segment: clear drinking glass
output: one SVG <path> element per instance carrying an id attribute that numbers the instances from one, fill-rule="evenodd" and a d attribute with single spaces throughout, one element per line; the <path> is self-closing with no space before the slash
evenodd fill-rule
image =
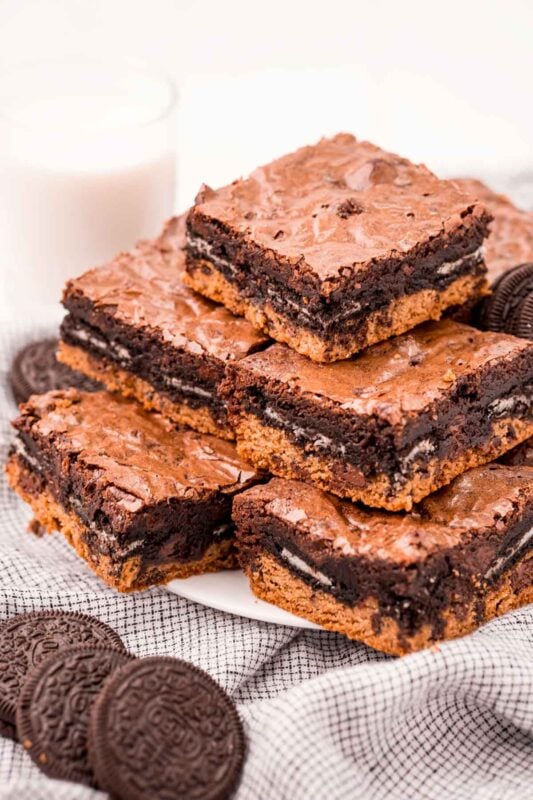
<path id="1" fill-rule="evenodd" d="M 175 124 L 177 94 L 171 79 L 130 63 L 82 60 L 26 64 L 0 76 L 0 164 L 2 179 L 0 190 L 0 297 L 2 313 L 8 315 L 57 309 L 64 281 L 128 248 L 138 239 L 154 236 L 174 209 L 176 171 Z"/>

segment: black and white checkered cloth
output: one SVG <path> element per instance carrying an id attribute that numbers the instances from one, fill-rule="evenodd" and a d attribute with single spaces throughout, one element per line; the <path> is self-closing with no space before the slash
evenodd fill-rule
<path id="1" fill-rule="evenodd" d="M 170 654 L 187 660 L 209 671 L 234 698 L 245 725 L 248 745 L 246 764 L 236 800 L 343 800 L 347 798 L 386 800 L 533 800 L 533 605 L 489 624 L 470 637 L 401 659 L 388 658 L 363 645 L 331 633 L 276 626 L 235 617 L 194 604 L 160 588 L 134 595 L 120 596 L 97 579 L 57 533 L 40 539 L 26 532 L 30 511 L 8 488 L 3 473 L 0 482 L 0 620 L 25 611 L 49 607 L 91 613 L 116 629 L 134 655 Z M 75 784 L 49 780 L 39 772 L 19 745 L 0 738 L 0 800 L 84 800 L 105 795 Z M 1 458 L 4 463 L 11 434 L 9 420 L 17 413 L 8 385 L 7 372 L 13 354 L 27 341 L 52 331 L 11 325 L 0 331 L 0 414 Z"/>

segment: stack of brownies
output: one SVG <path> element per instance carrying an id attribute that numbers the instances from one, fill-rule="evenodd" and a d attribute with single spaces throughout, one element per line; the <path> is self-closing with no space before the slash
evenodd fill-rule
<path id="1" fill-rule="evenodd" d="M 258 597 L 389 653 L 402 654 L 471 631 L 482 622 L 533 600 L 533 461 L 527 441 L 533 434 L 533 342 L 504 333 L 482 331 L 461 322 L 489 290 L 483 250 L 495 206 L 497 234 L 488 279 L 515 265 L 516 247 L 505 257 L 508 216 L 500 215 L 497 197 L 476 198 L 485 187 L 440 180 L 424 167 L 343 134 L 288 155 L 221 189 L 203 188 L 187 217 L 169 221 L 161 236 L 70 282 L 65 288 L 60 360 L 102 383 L 114 394 L 61 391 L 31 398 L 14 424 L 19 433 L 7 466 L 12 485 L 31 505 L 41 526 L 61 530 L 98 574 L 121 591 L 138 589 L 177 577 L 242 565 Z M 532 218 L 519 219 L 508 235 L 524 243 L 519 259 L 533 259 Z"/>

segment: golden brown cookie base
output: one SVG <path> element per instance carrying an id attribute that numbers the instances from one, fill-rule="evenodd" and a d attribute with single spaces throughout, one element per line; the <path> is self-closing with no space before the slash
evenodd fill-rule
<path id="1" fill-rule="evenodd" d="M 60 341 L 57 356 L 59 360 L 74 369 L 104 384 L 109 391 L 118 393 L 124 397 L 133 397 L 148 411 L 156 411 L 177 424 L 186 426 L 198 432 L 210 434 L 229 440 L 234 439 L 234 434 L 230 427 L 223 425 L 215 419 L 209 408 L 194 409 L 185 403 L 177 403 L 170 400 L 141 378 L 102 359 L 98 359 L 81 348 Z"/>
<path id="2" fill-rule="evenodd" d="M 386 309 L 374 312 L 368 318 L 362 335 L 347 340 L 331 335 L 325 340 L 303 328 L 298 327 L 267 303 L 260 309 L 239 294 L 238 290 L 207 260 L 197 259 L 192 267 L 189 263 L 183 277 L 184 283 L 208 298 L 221 303 L 234 313 L 245 317 L 254 327 L 267 333 L 275 340 L 286 343 L 293 349 L 317 362 L 324 363 L 345 359 L 375 343 L 391 338 L 415 327 L 424 321 L 440 319 L 446 309 L 463 304 L 488 293 L 488 287 L 484 276 L 461 276 L 442 291 L 426 290 L 410 295 L 405 295 L 392 301 Z"/>
<path id="3" fill-rule="evenodd" d="M 493 425 L 491 435 L 484 446 L 467 451 L 461 457 L 454 460 L 431 459 L 427 464 L 424 472 L 417 473 L 404 485 L 398 488 L 392 487 L 389 478 L 384 475 L 366 481 L 360 471 L 339 460 L 316 456 L 295 445 L 283 431 L 263 424 L 259 418 L 252 414 L 241 413 L 234 422 L 237 438 L 237 448 L 239 455 L 256 467 L 264 469 L 280 477 L 299 480 L 314 484 L 341 497 L 362 502 L 371 507 L 383 508 L 391 511 L 410 510 L 414 504 L 434 491 L 451 482 L 453 478 L 469 469 L 492 461 L 533 434 L 533 422 L 509 419 L 499 420 Z M 509 427 L 514 431 L 514 436 L 509 435 Z"/>
<path id="4" fill-rule="evenodd" d="M 92 552 L 84 540 L 85 528 L 76 515 L 67 512 L 53 497 L 46 488 L 37 493 L 29 493 L 23 486 L 32 479 L 32 474 L 21 462 L 17 456 L 11 456 L 6 466 L 6 471 L 9 484 L 31 507 L 38 523 L 49 532 L 57 530 L 63 534 L 69 543 L 91 568 L 105 583 L 121 592 L 128 592 L 146 589 L 153 586 L 165 583 L 176 578 L 184 578 L 204 573 L 236 568 L 237 564 L 233 539 L 225 539 L 210 545 L 200 560 L 192 562 L 170 562 L 151 565 L 142 565 L 139 556 L 134 556 L 115 565 L 110 557 Z"/>
<path id="5" fill-rule="evenodd" d="M 532 552 L 504 575 L 495 586 L 479 592 L 468 604 L 458 602 L 456 609 L 444 611 L 445 628 L 441 637 L 435 637 L 430 627 L 426 626 L 411 636 L 406 636 L 391 617 L 380 617 L 376 599 L 370 598 L 353 606 L 347 606 L 325 591 L 313 588 L 283 565 L 272 555 L 262 551 L 254 565 L 244 563 L 243 567 L 250 580 L 251 588 L 256 596 L 285 610 L 316 623 L 328 630 L 340 633 L 392 655 L 404 655 L 434 645 L 439 641 L 456 638 L 468 634 L 487 621 L 533 601 L 533 556 Z M 519 569 L 523 571 L 525 566 L 531 574 L 530 586 L 520 589 L 513 588 L 513 579 Z M 377 614 L 379 621 L 379 628 L 372 624 Z M 480 616 L 478 604 L 480 597 L 482 612 Z"/>

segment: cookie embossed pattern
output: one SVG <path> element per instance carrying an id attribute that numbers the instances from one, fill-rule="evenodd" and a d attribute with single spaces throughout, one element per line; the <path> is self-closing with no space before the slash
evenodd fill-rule
<path id="1" fill-rule="evenodd" d="M 241 722 L 231 701 L 209 675 L 190 664 L 173 658 L 153 657 L 131 663 L 115 673 L 109 681 L 96 702 L 91 715 L 90 740 L 91 759 L 100 785 L 112 794 L 132 800 L 172 800 L 179 799 L 224 800 L 236 785 L 244 761 L 245 743 Z"/>

